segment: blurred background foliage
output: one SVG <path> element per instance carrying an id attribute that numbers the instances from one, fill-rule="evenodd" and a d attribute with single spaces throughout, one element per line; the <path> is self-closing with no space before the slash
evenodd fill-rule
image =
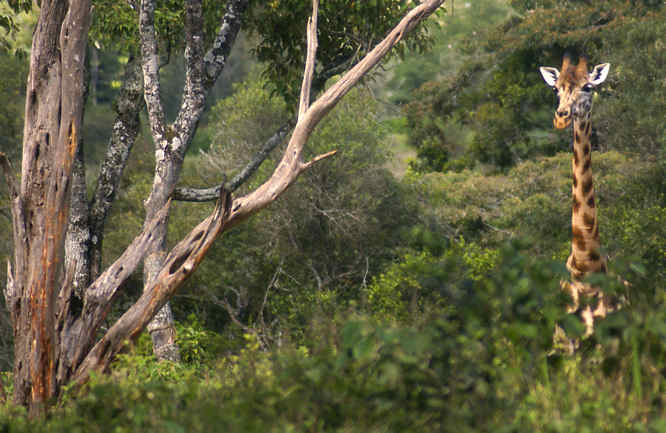
<path id="1" fill-rule="evenodd" d="M 369 81 L 349 94 L 317 129 L 306 149 L 310 156 L 337 149 L 339 154 L 307 171 L 277 203 L 229 232 L 212 247 L 206 260 L 173 300 L 183 363 L 155 363 L 147 335 L 117 360 L 110 375 L 95 377 L 84 390 L 71 390 L 49 419 L 28 420 L 20 409 L 6 405 L 0 411 L 1 428 L 17 432 L 137 431 L 194 432 L 216 428 L 227 431 L 335 431 L 666 432 L 666 161 L 664 149 L 666 12 L 661 1 L 481 1 L 449 3 L 420 37 L 411 41 Z M 243 34 L 183 168 L 182 185 L 208 187 L 234 176 L 275 129 L 292 117 L 302 58 L 306 3 L 279 0 L 252 9 L 249 32 Z M 559 289 L 570 247 L 570 132 L 552 130 L 555 99 L 538 73 L 538 66 L 559 66 L 564 51 L 588 55 L 591 64 L 611 62 L 611 74 L 595 95 L 593 163 L 602 245 L 610 260 L 610 274 L 594 281 L 629 300 L 623 309 L 602 321 L 574 356 L 563 356 L 553 349 L 553 331 L 557 323 L 574 337 L 583 329 L 577 317 L 565 314 L 566 298 Z M 320 54 L 335 66 L 336 53 L 349 60 L 373 42 L 366 28 L 387 29 L 411 2 L 334 2 L 321 3 L 328 17 L 320 21 Z M 97 35 L 98 82 L 86 111 L 88 164 L 93 177 L 113 114 L 110 108 L 131 46 L 119 44 L 137 30 L 109 20 Z M 104 257 L 110 264 L 141 228 L 144 200 L 152 182 L 153 159 L 149 134 L 140 136 L 110 218 Z M 26 60 L 8 50 L 1 55 L 2 89 L 0 149 L 18 161 Z M 210 212 L 213 204 L 173 203 L 169 239 L 173 244 Z M 165 99 L 177 108 L 183 68 L 176 59 L 163 71 Z M 0 201 L 0 254 L 10 255 L 9 211 L 3 182 Z M 109 319 L 110 323 L 135 300 L 142 288 L 139 275 L 129 280 Z M 11 328 L 3 314 L 0 351 L 2 370 L 11 370 Z M 279 148 L 236 195 L 255 187 L 269 175 L 279 157 Z M 166 34 L 178 35 L 179 17 L 175 6 L 164 1 Z M 350 8 L 344 16 L 334 13 L 342 7 Z M 114 44 L 101 35 L 115 34 Z"/>

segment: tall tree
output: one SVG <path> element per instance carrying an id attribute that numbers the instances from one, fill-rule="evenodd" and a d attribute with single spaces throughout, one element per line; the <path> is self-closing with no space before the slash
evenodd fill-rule
<path id="1" fill-rule="evenodd" d="M 243 197 L 233 198 L 227 186 L 219 186 L 219 201 L 212 214 L 198 225 L 167 254 L 164 247 L 169 205 L 186 151 L 205 105 L 206 93 L 219 74 L 228 53 L 222 40 L 216 39 L 208 53 L 204 52 L 202 0 L 189 0 L 185 8 L 185 53 L 186 77 L 181 108 L 174 122 L 167 126 L 160 95 L 159 61 L 155 28 L 155 0 L 143 0 L 140 5 L 141 63 L 144 86 L 143 93 L 155 146 L 156 166 L 153 188 L 146 202 L 147 217 L 143 230 L 117 260 L 95 278 L 79 278 L 77 268 L 80 264 L 76 245 L 93 242 L 94 234 L 86 232 L 85 211 L 77 214 L 86 181 L 81 169 L 80 141 L 85 90 L 85 59 L 91 7 L 90 0 L 43 0 L 33 42 L 28 83 L 21 180 L 18 186 L 7 157 L 1 156 L 11 194 L 14 244 L 14 261 L 8 263 L 8 279 L 5 295 L 14 328 L 15 348 L 14 378 L 16 403 L 27 405 L 33 413 L 38 411 L 70 381 L 85 381 L 91 371 L 103 371 L 128 340 L 136 338 L 201 261 L 212 243 L 221 233 L 273 202 L 306 170 L 318 161 L 335 153 L 331 151 L 307 161 L 303 160 L 303 150 L 310 134 L 319 122 L 352 87 L 364 76 L 412 29 L 441 5 L 444 0 L 432 0 L 421 3 L 404 16 L 394 29 L 338 81 L 312 103 L 311 93 L 315 64 L 318 1 L 314 0 L 312 17 L 308 24 L 306 59 L 294 129 L 280 162 L 269 179 Z M 147 253 L 149 270 L 143 295 L 98 339 L 98 331 L 122 285 Z M 225 17 L 230 20 L 242 12 L 244 0 L 229 0 Z M 229 37 L 234 25 L 223 21 L 218 34 L 220 38 Z M 70 253 L 64 261 L 65 242 Z M 76 224 L 84 229 L 77 235 Z"/>
<path id="2" fill-rule="evenodd" d="M 149 223 L 157 208 L 166 201 L 167 193 L 178 180 L 184 157 L 213 86 L 224 68 L 241 26 L 256 33 L 260 41 L 256 51 L 259 59 L 267 63 L 266 74 L 280 93 L 294 105 L 297 99 L 305 45 L 305 32 L 300 23 L 304 22 L 309 12 L 307 3 L 299 0 L 283 0 L 266 5 L 254 4 L 247 0 L 229 0 L 224 10 L 191 4 L 196 9 L 196 34 L 192 34 L 187 11 L 179 7 L 177 2 L 156 3 L 153 7 L 153 21 L 137 19 L 143 9 L 133 2 L 125 3 L 112 0 L 96 0 L 99 18 L 93 25 L 93 35 L 97 39 L 124 47 L 131 52 L 147 49 L 153 52 L 127 63 L 125 83 L 116 104 L 117 116 L 93 200 L 86 206 L 85 188 L 80 188 L 79 206 L 73 206 L 66 256 L 69 263 L 77 263 L 72 271 L 79 287 L 86 287 L 100 272 L 106 216 L 114 200 L 120 179 L 139 128 L 137 115 L 142 108 L 140 94 L 141 78 L 140 63 L 152 59 L 152 75 L 159 77 L 160 67 L 173 57 L 170 52 L 180 50 L 192 56 L 193 45 L 187 43 L 193 36 L 212 45 L 203 57 L 203 80 L 193 92 L 188 74 L 177 120 L 167 125 L 160 91 L 151 91 L 152 111 L 156 115 L 150 118 L 156 160 L 153 188 L 146 203 L 145 225 Z M 399 0 L 384 0 L 377 2 L 354 2 L 350 8 L 347 0 L 330 0 L 322 7 L 320 33 L 324 36 L 319 45 L 318 66 L 313 75 L 312 94 L 318 94 L 329 78 L 350 68 L 379 40 L 408 9 L 406 2 Z M 168 302 L 148 326 L 155 355 L 160 359 L 178 360 L 179 356 L 170 306 Z M 293 128 L 296 119 L 285 118 L 255 156 L 231 181 L 228 187 L 232 192 L 246 181 Z M 168 221 L 160 229 L 161 242 L 150 250 L 145 258 L 144 283 L 148 283 L 164 258 Z M 219 195 L 221 184 L 207 189 L 177 188 L 172 196 L 177 200 L 198 201 L 215 201 Z M 426 31 L 418 31 L 410 39 L 410 44 L 417 48 L 426 47 L 428 40 Z M 171 154 L 164 153 L 165 140 L 178 140 L 178 152 Z M 80 178 L 79 185 L 85 185 L 83 169 L 73 173 Z"/>

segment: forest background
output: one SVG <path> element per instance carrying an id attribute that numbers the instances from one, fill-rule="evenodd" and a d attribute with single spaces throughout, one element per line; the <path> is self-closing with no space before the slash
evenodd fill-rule
<path id="1" fill-rule="evenodd" d="M 282 199 L 218 240 L 197 272 L 172 300 L 182 363 L 155 362 L 148 336 L 116 361 L 109 376 L 94 377 L 84 390 L 71 390 L 48 419 L 30 420 L 7 402 L 0 415 L 3 428 L 14 431 L 209 431 L 211 427 L 231 431 L 666 431 L 666 280 L 665 127 L 666 104 L 665 51 L 666 18 L 662 1 L 508 1 L 484 0 L 449 4 L 429 28 L 432 46 L 423 54 L 406 51 L 346 98 L 315 132 L 307 150 L 314 155 L 336 148 L 340 153 L 303 174 Z M 565 315 L 566 300 L 558 289 L 570 245 L 570 134 L 551 129 L 555 98 L 538 74 L 538 66 L 558 66 L 565 50 L 587 55 L 592 63 L 611 62 L 611 73 L 595 98 L 593 163 L 602 243 L 610 261 L 611 276 L 597 278 L 610 291 L 620 292 L 628 301 L 626 307 L 604 320 L 579 352 L 570 357 L 552 353 L 552 333 L 558 322 L 573 336 L 583 330 L 576 317 Z M 254 149 L 289 116 L 289 90 L 267 64 L 256 34 L 244 33 L 186 158 L 181 184 L 188 186 L 212 186 L 245 164 Z M 113 46 L 91 45 L 91 82 L 85 121 L 86 163 L 94 173 L 103 157 L 126 56 Z M 111 263 L 142 227 L 143 201 L 150 189 L 154 162 L 148 130 L 138 138 L 110 218 L 103 259 Z M 20 152 L 27 59 L 15 50 L 28 49 L 33 15 L 22 15 L 16 37 L 1 55 L 0 150 L 16 160 Z M 174 203 L 169 238 L 177 241 L 210 212 L 212 204 Z M 3 183 L 0 199 L 0 255 L 9 257 L 12 243 L 7 195 Z M 12 371 L 11 325 L 3 312 L 1 319 L 0 371 Z M 176 58 L 164 69 L 166 101 L 182 86 L 183 66 Z M 109 317 L 111 323 L 143 290 L 140 274 L 124 286 L 124 300 Z M 245 188 L 259 184 L 273 170 L 269 159 Z M 3 373 L 4 388 L 11 392 L 10 373 Z M 618 284 L 616 274 L 631 282 L 630 288 Z"/>

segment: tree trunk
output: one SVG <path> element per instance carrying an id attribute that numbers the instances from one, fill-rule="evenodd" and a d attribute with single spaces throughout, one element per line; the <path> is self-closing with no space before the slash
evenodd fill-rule
<path id="1" fill-rule="evenodd" d="M 86 46 L 88 29 L 90 24 L 90 1 L 43 0 L 41 6 L 40 15 L 33 39 L 27 89 L 23 146 L 22 177 L 20 188 L 12 203 L 14 241 L 15 249 L 13 274 L 6 295 L 12 316 L 15 342 L 14 402 L 29 406 L 31 413 L 36 413 L 50 399 L 56 396 L 61 385 L 56 379 L 57 357 L 59 343 L 56 332 L 56 311 L 63 242 L 67 228 L 72 169 L 77 150 L 82 121 Z M 67 293 L 69 282 L 65 281 L 61 293 Z"/>
<path id="2" fill-rule="evenodd" d="M 221 72 L 238 33 L 242 16 L 248 5 L 248 0 L 229 0 L 214 47 L 205 55 L 203 47 L 203 19 L 202 0 L 193 0 L 185 4 L 185 57 L 186 75 L 182 104 L 176 119 L 172 125 L 167 125 L 160 95 L 160 84 L 157 43 L 154 20 L 155 0 L 142 0 L 140 12 L 140 23 L 144 92 L 155 149 L 155 173 L 151 193 L 145 204 L 147 224 L 169 200 L 179 179 L 185 154 L 190 144 L 203 111 L 208 94 Z M 176 335 L 170 306 L 167 302 L 147 326 L 152 338 L 154 354 L 157 358 L 176 361 L 180 359 L 179 350 L 175 340 Z M 166 253 L 167 220 L 155 231 L 157 242 L 144 261 L 144 289 L 148 287 L 163 266 Z"/>
<path id="3" fill-rule="evenodd" d="M 316 47 L 316 0 L 313 4 L 313 18 L 308 24 L 308 51 L 297 122 L 281 161 L 269 179 L 246 196 L 235 199 L 223 188 L 215 211 L 196 227 L 166 255 L 164 249 L 169 204 L 186 150 L 202 112 L 206 94 L 225 62 L 224 41 L 233 37 L 239 26 L 237 6 L 245 7 L 248 0 L 229 0 L 228 12 L 213 49 L 204 57 L 202 48 L 200 0 L 189 0 L 186 13 L 186 82 L 181 110 L 174 124 L 166 128 L 159 93 L 154 32 L 150 24 L 155 2 L 144 0 L 141 7 L 143 62 L 145 93 L 157 161 L 154 186 L 146 206 L 148 216 L 143 230 L 119 258 L 88 286 L 75 258 L 77 247 L 95 239 L 94 223 L 85 224 L 85 178 L 82 172 L 73 177 L 73 169 L 81 170 L 81 155 L 78 151 L 85 92 L 84 67 L 91 6 L 89 0 L 42 0 L 39 20 L 34 34 L 27 91 L 21 184 L 17 186 L 6 157 L 0 153 L 0 162 L 7 173 L 12 209 L 14 249 L 14 263 L 8 263 L 8 278 L 5 295 L 13 326 L 15 339 L 14 400 L 36 414 L 71 380 L 85 381 L 91 371 L 103 371 L 127 341 L 137 337 L 180 286 L 196 269 L 215 239 L 226 230 L 275 201 L 302 173 L 335 150 L 303 162 L 303 149 L 314 128 L 348 91 L 397 43 L 419 22 L 435 11 L 444 0 L 429 0 L 414 8 L 372 51 L 313 103 L 309 104 Z M 121 286 L 148 252 L 160 266 L 154 274 L 149 273 L 144 293 L 97 342 L 97 334 Z M 68 222 L 70 227 L 68 246 L 73 253 L 66 264 L 62 260 Z M 80 227 L 94 227 L 89 237 Z M 74 212 L 69 219 L 70 195 Z"/>

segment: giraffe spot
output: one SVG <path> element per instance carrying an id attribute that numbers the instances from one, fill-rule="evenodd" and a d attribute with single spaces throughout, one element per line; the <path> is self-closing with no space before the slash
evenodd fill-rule
<path id="1" fill-rule="evenodd" d="M 575 227 L 572 227 L 572 239 L 577 248 L 581 250 L 584 250 L 586 246 L 586 243 L 584 239 L 582 231 L 577 227 L 573 226 Z"/>
<path id="2" fill-rule="evenodd" d="M 574 137 L 575 143 L 580 143 L 580 139 L 578 131 L 575 131 L 574 133 Z"/>
<path id="3" fill-rule="evenodd" d="M 594 234 L 593 232 L 594 239 L 598 239 L 599 237 L 599 228 L 597 223 L 594 228 Z"/>
<path id="4" fill-rule="evenodd" d="M 583 172 L 589 170 L 591 163 L 591 158 L 587 157 L 583 165 Z"/>
<path id="5" fill-rule="evenodd" d="M 591 250 L 588 254 L 590 260 L 595 262 L 599 260 L 600 260 L 600 256 L 599 252 L 595 250 Z"/>
<path id="6" fill-rule="evenodd" d="M 590 132 L 591 126 L 590 122 L 586 122 L 585 125 L 585 135 L 588 136 L 590 135 Z"/>
<path id="7" fill-rule="evenodd" d="M 578 181 L 577 177 L 574 172 L 573 177 L 573 187 L 575 188 L 577 187 Z"/>
<path id="8" fill-rule="evenodd" d="M 587 201 L 587 205 L 591 208 L 595 208 L 595 198 L 593 195 L 589 197 Z"/>
<path id="9" fill-rule="evenodd" d="M 591 177 L 589 177 L 583 181 L 582 186 L 582 191 L 584 196 L 587 196 L 590 191 L 591 191 L 593 186 L 593 182 Z"/>
<path id="10" fill-rule="evenodd" d="M 574 194 L 573 199 L 572 207 L 573 213 L 577 213 L 579 209 L 581 204 L 577 197 Z"/>
<path id="11" fill-rule="evenodd" d="M 588 263 L 584 262 L 580 262 L 582 263 L 576 263 L 576 268 L 579 272 L 583 274 L 588 272 L 591 268 Z"/>
<path id="12" fill-rule="evenodd" d="M 585 225 L 585 226 L 590 228 L 589 231 L 592 231 L 594 226 L 595 220 L 596 219 L 594 214 L 583 213 L 583 221 Z"/>
<path id="13" fill-rule="evenodd" d="M 590 152 L 590 147 L 589 143 L 586 143 L 583 147 L 583 153 L 586 157 Z"/>
<path id="14" fill-rule="evenodd" d="M 575 167 L 576 165 L 577 167 L 579 160 L 578 154 L 575 148 L 573 151 L 573 160 Z"/>

